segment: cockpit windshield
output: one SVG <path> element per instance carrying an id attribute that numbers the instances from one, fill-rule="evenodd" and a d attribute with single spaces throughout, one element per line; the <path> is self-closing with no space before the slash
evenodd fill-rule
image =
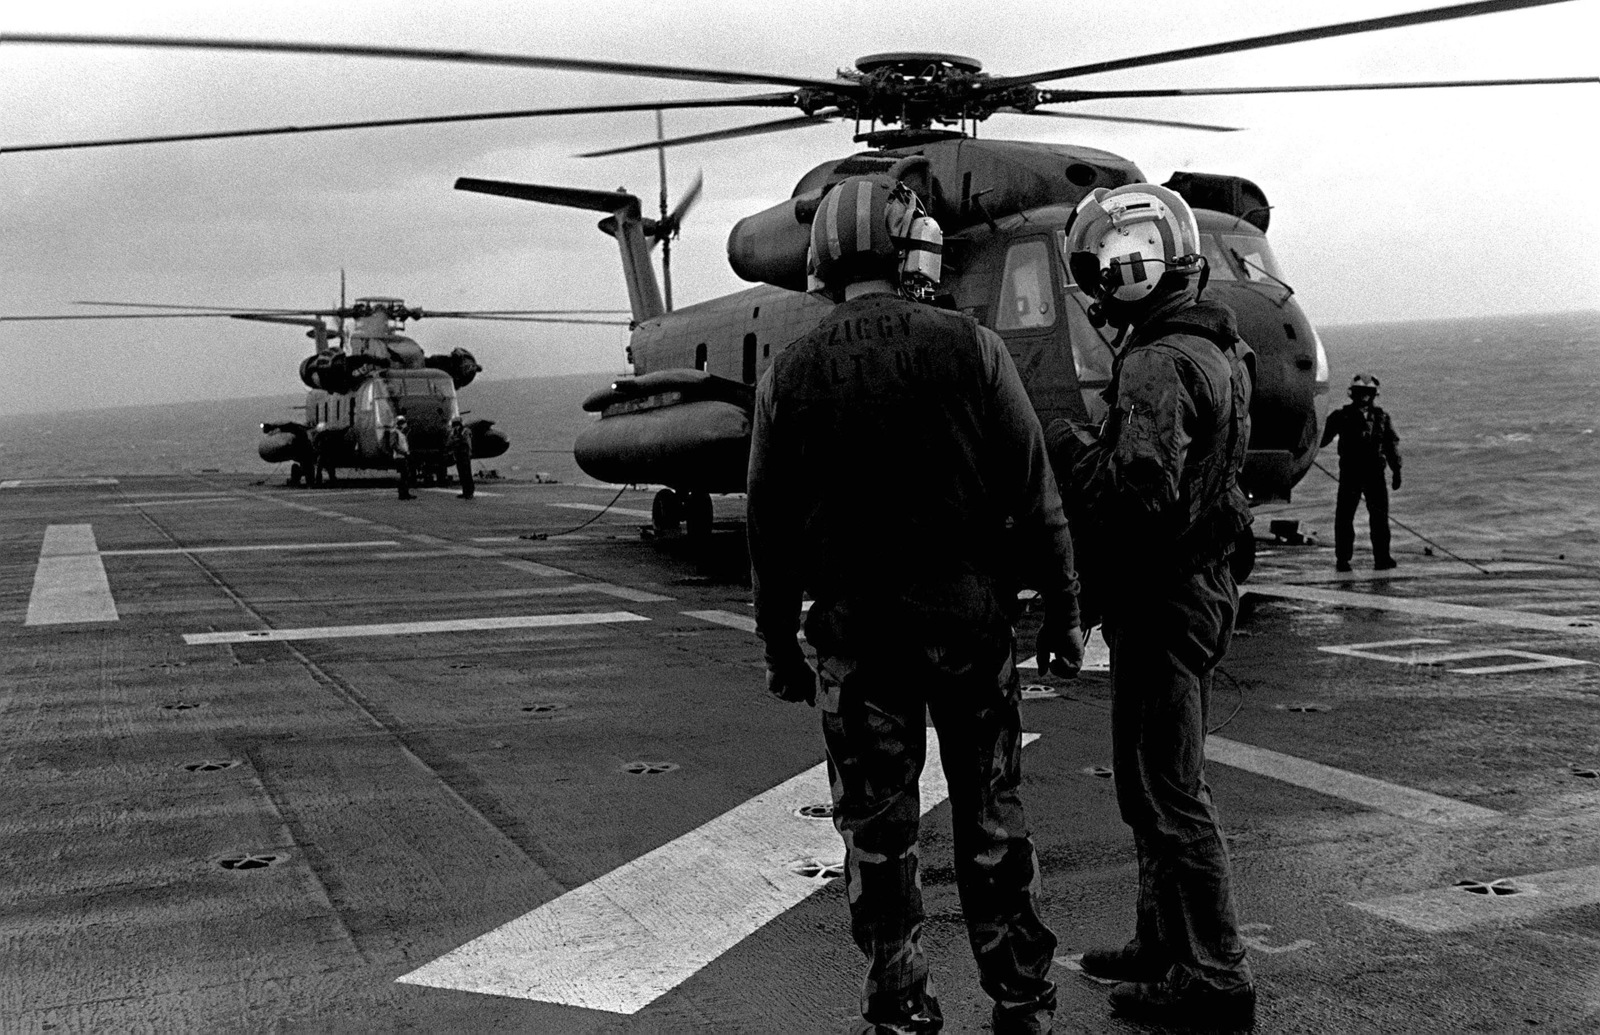
<path id="1" fill-rule="evenodd" d="M 1246 234 L 1201 233 L 1202 251 L 1209 265 L 1211 279 L 1219 281 L 1248 281 L 1281 284 L 1281 272 L 1266 237 Z"/>

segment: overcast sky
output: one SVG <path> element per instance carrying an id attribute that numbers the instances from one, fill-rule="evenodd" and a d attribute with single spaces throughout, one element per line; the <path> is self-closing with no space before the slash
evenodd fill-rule
<path id="1" fill-rule="evenodd" d="M 633 190 L 653 205 L 657 189 L 653 154 L 576 160 L 582 150 L 651 139 L 653 116 L 641 113 L 0 156 L 0 314 L 68 312 L 78 298 L 270 307 L 333 306 L 344 267 L 353 297 L 388 294 L 431 309 L 626 307 L 615 245 L 596 231 L 593 215 L 452 191 L 457 175 Z M 1073 110 L 1247 126 L 1233 135 L 996 115 L 981 127 L 983 136 L 1089 144 L 1129 157 L 1157 182 L 1179 169 L 1240 174 L 1258 182 L 1274 205 L 1270 238 L 1310 318 L 1324 324 L 1600 308 L 1600 209 L 1592 185 L 1600 152 L 1600 85 L 1287 96 L 1088 102 Z M 928 49 L 972 56 L 999 76 L 1424 8 L 1428 0 L 1263 3 L 1259 0 L 1160 0 L 1116 5 L 1020 0 L 909 4 L 822 2 L 791 4 L 589 0 L 585 2 L 244 2 L 0 3 L 0 31 L 145 34 L 390 44 L 690 65 L 827 78 L 862 54 Z M 300 57 L 0 44 L 0 142 L 8 144 L 587 103 L 744 94 L 769 89 L 353 58 Z M 0 413 L 293 392 L 307 342 L 295 329 L 216 320 L 0 324 L 6 383 Z M 1599 74 L 1600 0 L 1580 0 L 1551 7 L 1072 80 L 1061 87 L 1182 87 Z M 847 122 L 782 134 L 679 148 L 668 161 L 673 194 L 703 169 L 707 188 L 673 255 L 679 305 L 745 287 L 725 265 L 725 237 L 734 221 L 785 198 L 808 168 L 857 149 Z M 409 329 L 430 352 L 469 346 L 493 377 L 622 369 L 625 329 L 422 321 Z M 669 135 L 764 120 L 782 111 L 668 112 Z"/>

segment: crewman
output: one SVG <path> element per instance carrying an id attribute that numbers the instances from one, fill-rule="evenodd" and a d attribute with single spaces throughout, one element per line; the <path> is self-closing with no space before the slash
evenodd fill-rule
<path id="1" fill-rule="evenodd" d="M 399 415 L 392 426 L 385 433 L 385 444 L 396 467 L 398 478 L 398 499 L 407 500 L 416 498 L 412 493 L 413 475 L 407 418 L 403 415 Z"/>
<path id="2" fill-rule="evenodd" d="M 446 441 L 447 449 L 454 459 L 458 478 L 461 488 L 459 498 L 472 500 L 475 490 L 472 468 L 472 449 L 471 436 L 464 424 L 463 418 L 459 415 L 451 417 Z"/>
<path id="3" fill-rule="evenodd" d="M 1375 404 L 1380 381 L 1375 377 L 1357 373 L 1348 389 L 1352 401 L 1329 415 L 1320 444 L 1325 447 L 1338 437 L 1339 477 L 1335 517 L 1335 551 L 1337 572 L 1350 572 L 1354 546 L 1354 514 L 1363 495 L 1366 500 L 1375 570 L 1388 570 L 1398 566 L 1390 551 L 1391 535 L 1388 514 L 1388 488 L 1385 484 L 1385 465 L 1392 471 L 1391 488 L 1398 491 L 1402 483 L 1398 437 L 1386 412 Z"/>
<path id="4" fill-rule="evenodd" d="M 1082 658 L 1071 542 L 1039 424 L 1000 338 L 966 316 L 916 302 L 938 281 L 942 235 L 912 190 L 887 176 L 845 178 L 825 195 L 813 221 L 809 264 L 813 287 L 840 304 L 812 331 L 781 352 L 758 386 L 748 481 L 748 531 L 758 632 L 765 642 L 768 690 L 781 700 L 820 703 L 855 943 L 869 960 L 859 1006 L 868 1031 L 936 1032 L 943 1022 L 922 945 L 924 914 L 918 874 L 919 780 L 927 749 L 925 711 L 931 713 L 950 794 L 961 906 L 997 1033 L 1048 1031 L 1056 999 L 1050 972 L 1056 938 L 1038 917 L 1039 868 L 1019 794 L 1021 741 L 1013 636 L 1018 576 L 1039 591 L 1046 607 L 1038 645 L 1040 666 L 1075 675 Z M 813 598 L 804 631 L 819 660 L 814 674 L 797 639 L 802 590 Z"/>
<path id="5" fill-rule="evenodd" d="M 312 485 L 320 484 L 324 476 L 329 484 L 335 484 L 337 480 L 336 466 L 334 451 L 339 432 L 329 428 L 326 422 L 319 422 L 313 431 L 311 438 L 313 457 Z"/>
<path id="6" fill-rule="evenodd" d="M 1121 815 L 1133 832 L 1140 876 L 1133 938 L 1123 947 L 1085 952 L 1080 967 L 1089 976 L 1120 982 L 1110 993 L 1114 1013 L 1174 1027 L 1253 1025 L 1256 993 L 1236 917 L 1229 857 L 1203 768 L 1211 678 L 1230 641 L 1239 597 L 1226 559 L 1252 519 L 1236 479 L 1246 456 L 1254 360 L 1226 306 L 1201 300 L 1206 274 L 1194 213 L 1180 196 L 1162 187 L 1139 183 L 1092 191 L 1076 208 L 1067 227 L 1068 267 L 1076 284 L 1095 299 L 1090 315 L 1119 329 L 1118 350 L 1105 396 L 1111 412 L 1098 436 L 1057 420 L 1047 434 L 1083 551 L 1095 550 L 1106 576 L 1084 592 L 1100 601 L 1110 654 L 1114 783 Z"/>

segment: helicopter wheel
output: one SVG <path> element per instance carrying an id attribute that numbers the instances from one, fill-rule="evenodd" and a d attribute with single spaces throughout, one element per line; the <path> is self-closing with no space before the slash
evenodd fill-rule
<path id="1" fill-rule="evenodd" d="M 684 506 L 685 512 L 685 522 L 688 536 L 693 539 L 708 538 L 712 530 L 714 510 L 709 494 L 704 492 L 692 492 L 687 494 Z"/>
<path id="2" fill-rule="evenodd" d="M 302 467 L 297 463 L 293 463 L 290 467 L 287 484 L 291 487 L 299 487 L 304 479 L 304 473 Z"/>
<path id="3" fill-rule="evenodd" d="M 678 493 L 670 488 L 662 488 L 655 496 L 652 503 L 652 521 L 658 534 L 673 534 L 680 530 L 682 519 L 683 502 Z"/>

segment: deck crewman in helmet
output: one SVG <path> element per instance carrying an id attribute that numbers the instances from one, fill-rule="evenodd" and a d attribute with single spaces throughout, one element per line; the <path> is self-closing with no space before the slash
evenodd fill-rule
<path id="1" fill-rule="evenodd" d="M 1100 603 L 1110 653 L 1114 782 L 1121 816 L 1133 832 L 1140 878 L 1133 938 L 1123 947 L 1088 951 L 1080 964 L 1087 975 L 1119 982 L 1110 995 L 1114 1013 L 1182 1028 L 1198 1024 L 1245 1027 L 1254 1022 L 1255 991 L 1237 921 L 1229 857 L 1204 772 L 1204 745 L 1212 676 L 1230 641 L 1239 598 L 1227 558 L 1251 522 L 1247 500 L 1236 482 L 1247 452 L 1254 359 L 1226 306 L 1202 300 L 1206 270 L 1194 214 L 1182 197 L 1162 187 L 1140 183 L 1093 191 L 1079 203 L 1067 228 L 1067 261 L 1075 283 L 1095 299 L 1090 315 L 1119 329 L 1119 345 L 1106 395 L 1111 414 L 1098 434 L 1057 421 L 1046 432 L 1085 565 L 1085 600 Z"/>
<path id="2" fill-rule="evenodd" d="M 1386 412 L 1375 404 L 1379 386 L 1378 378 L 1358 373 L 1353 379 L 1349 391 L 1351 402 L 1328 416 L 1321 442 L 1324 448 L 1338 437 L 1339 479 L 1335 517 L 1335 542 L 1336 570 L 1350 572 L 1354 546 L 1354 515 L 1361 498 L 1366 499 L 1375 570 L 1387 570 L 1398 566 L 1390 551 L 1391 535 L 1388 514 L 1388 489 L 1399 490 L 1402 484 L 1398 437 Z M 1389 487 L 1385 485 L 1386 466 L 1393 473 Z"/>
<path id="3" fill-rule="evenodd" d="M 409 436 L 408 419 L 403 415 L 397 415 L 393 425 L 384 431 L 384 444 L 396 468 L 398 479 L 398 498 L 404 500 L 415 499 L 411 489 L 414 477 Z"/>
<path id="4" fill-rule="evenodd" d="M 1050 972 L 1056 938 L 1038 917 L 1039 867 L 1018 791 L 1022 748 L 1012 630 L 1019 577 L 1046 601 L 1039 664 L 1074 674 L 1082 659 L 1071 541 L 1037 419 L 1001 339 L 968 317 L 920 303 L 938 281 L 942 236 L 913 191 L 885 175 L 845 178 L 824 196 L 813 221 L 809 266 L 813 287 L 839 303 L 817 328 L 780 352 L 758 386 L 748 482 L 748 529 L 758 630 L 765 643 L 768 689 L 783 701 L 814 701 L 820 707 L 855 942 L 869 960 L 859 1006 L 868 1031 L 937 1031 L 943 1021 L 921 942 L 924 920 L 918 865 L 919 789 L 931 715 L 950 792 L 961 906 L 997 1033 L 1048 1031 L 1056 999 Z M 804 631 L 819 660 L 815 675 L 797 639 L 803 590 L 813 598 Z"/>

